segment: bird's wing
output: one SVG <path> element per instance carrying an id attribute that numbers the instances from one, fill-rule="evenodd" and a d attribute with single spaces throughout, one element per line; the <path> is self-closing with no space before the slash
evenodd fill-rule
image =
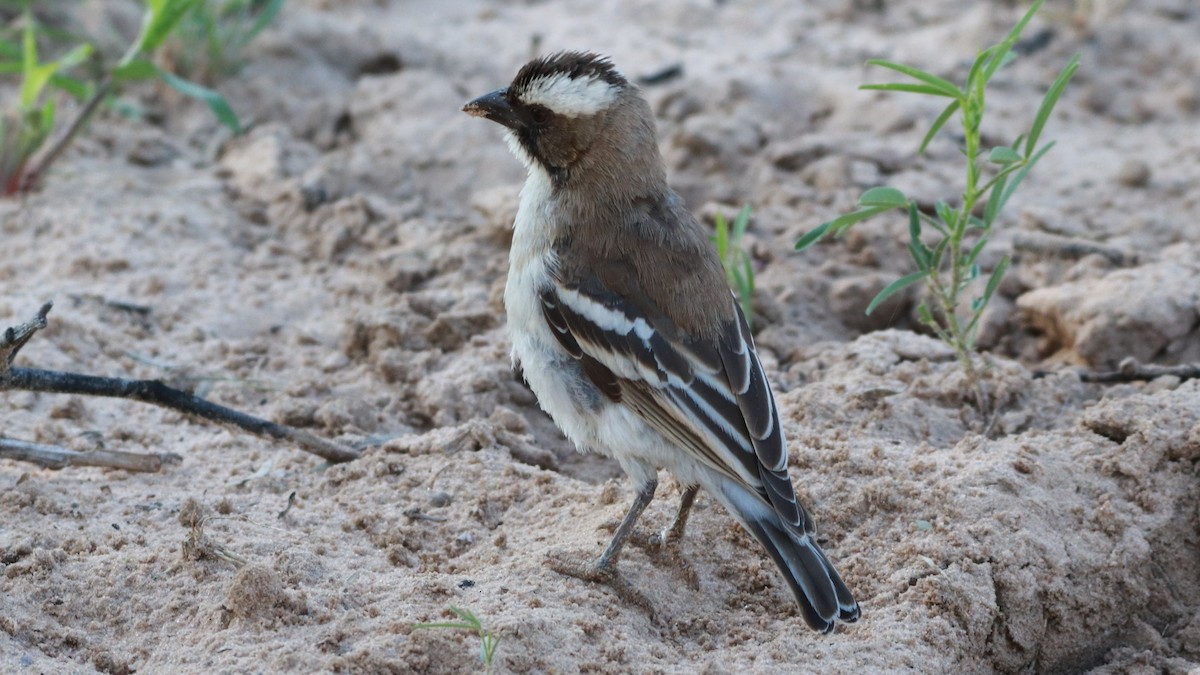
<path id="1" fill-rule="evenodd" d="M 610 400 L 627 405 L 652 427 L 707 465 L 744 485 L 770 503 L 781 519 L 800 533 L 812 533 L 812 520 L 797 500 L 787 470 L 787 451 L 776 405 L 739 304 L 731 294 L 714 301 L 731 303 L 734 310 L 713 340 L 683 335 L 659 310 L 644 311 L 627 298 L 592 280 L 587 285 L 556 282 L 543 289 L 540 295 L 544 317 L 563 348 L 580 361 L 583 371 Z"/>

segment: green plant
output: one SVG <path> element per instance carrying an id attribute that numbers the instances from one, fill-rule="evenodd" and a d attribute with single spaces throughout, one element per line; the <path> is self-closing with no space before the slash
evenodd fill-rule
<path id="1" fill-rule="evenodd" d="M 992 77 L 1015 57 L 1012 48 L 1044 0 L 1036 0 L 1003 41 L 978 53 L 961 88 L 940 77 L 918 69 L 885 60 L 871 60 L 867 63 L 892 70 L 912 78 L 912 82 L 863 85 L 861 89 L 914 93 L 951 99 L 921 141 L 919 152 L 923 152 L 934 137 L 957 112 L 961 121 L 966 169 L 965 186 L 958 207 L 938 200 L 931 215 L 920 210 L 915 202 L 893 187 L 875 187 L 862 194 L 859 209 L 823 224 L 804 235 L 795 246 L 802 251 L 829 234 L 840 235 L 860 221 L 897 208 L 907 210 L 909 226 L 908 249 L 918 270 L 889 284 L 872 301 L 866 311 L 870 313 L 891 295 L 922 281 L 933 303 L 922 301 L 917 309 L 919 320 L 954 349 L 959 360 L 977 391 L 977 403 L 983 411 L 988 409 L 987 395 L 972 359 L 980 318 L 1009 266 L 1010 258 L 1005 255 L 991 272 L 981 292 L 964 312 L 962 297 L 981 273 L 977 260 L 989 242 L 992 229 L 1001 211 L 1038 161 L 1053 147 L 1054 141 L 1038 146 L 1046 122 L 1079 64 L 1078 54 L 1069 61 L 1045 94 L 1028 131 L 1018 136 L 1012 144 L 983 149 L 980 130 L 985 110 L 985 88 Z"/>
<path id="2" fill-rule="evenodd" d="M 182 19 L 163 50 L 163 60 L 171 64 L 171 71 L 212 85 L 224 76 L 238 71 L 244 63 L 243 52 L 250 42 L 270 24 L 283 7 L 285 0 L 200 0 Z"/>
<path id="3" fill-rule="evenodd" d="M 755 287 L 753 263 L 749 254 L 742 245 L 742 238 L 749 223 L 751 208 L 748 204 L 739 209 L 731 228 L 719 210 L 715 216 L 716 233 L 709 237 L 716 247 L 730 285 L 736 291 L 748 324 L 752 322 L 752 299 Z"/>
<path id="4" fill-rule="evenodd" d="M 479 636 L 481 642 L 480 649 L 480 659 L 486 670 L 490 670 L 496 648 L 501 638 L 482 626 L 481 621 L 470 610 L 450 606 L 449 610 L 462 621 L 452 622 L 424 623 L 414 624 L 412 629 L 461 629 L 473 631 Z"/>
<path id="5" fill-rule="evenodd" d="M 78 46 L 56 60 L 41 62 L 38 57 L 35 21 L 27 6 L 24 12 L 20 46 L 4 41 L 0 42 L 0 73 L 20 73 L 22 80 L 16 108 L 0 111 L 0 179 L 5 196 L 18 192 L 26 164 L 42 146 L 53 127 L 56 108 L 54 100 L 43 97 L 48 86 L 55 86 L 78 96 L 84 95 L 88 89 L 81 82 L 66 76 L 65 72 L 86 60 L 91 55 L 91 47 L 85 44 Z"/>
<path id="6" fill-rule="evenodd" d="M 185 95 L 199 99 L 208 105 L 220 122 L 234 131 L 240 131 L 240 124 L 228 102 L 218 92 L 185 79 L 154 64 L 151 58 L 176 28 L 184 15 L 201 0 L 147 0 L 139 33 L 120 59 L 95 84 L 83 85 L 61 76 L 58 72 L 87 58 L 92 49 L 85 44 L 75 48 L 59 61 L 43 64 L 36 63 L 36 49 L 28 46 L 35 43 L 28 11 L 22 74 L 22 106 L 24 110 L 27 89 L 39 95 L 48 82 L 70 91 L 73 83 L 78 85 L 73 93 L 87 92 L 89 98 L 68 127 L 36 161 L 32 169 L 23 172 L 25 163 L 37 148 L 33 147 L 16 168 L 15 173 L 6 180 L 6 194 L 29 190 L 69 145 L 102 103 L 122 85 L 139 80 L 158 79 Z M 34 130 L 42 135 L 37 145 L 44 141 L 53 124 L 53 106 L 47 114 L 44 109 Z"/>

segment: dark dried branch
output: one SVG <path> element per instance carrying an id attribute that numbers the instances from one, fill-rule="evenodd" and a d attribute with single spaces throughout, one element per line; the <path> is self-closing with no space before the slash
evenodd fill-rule
<path id="1" fill-rule="evenodd" d="M 1018 232 L 1014 235 L 1013 246 L 1017 252 L 1029 252 L 1069 259 L 1077 259 L 1094 254 L 1101 255 L 1117 266 L 1130 266 L 1138 264 L 1139 260 L 1137 254 L 1098 242 L 1084 239 L 1074 238 L 1040 232 Z"/>
<path id="2" fill-rule="evenodd" d="M 332 462 L 352 461 L 360 456 L 354 450 L 302 430 L 268 421 L 211 402 L 178 389 L 172 388 L 157 380 L 132 380 L 26 368 L 12 368 L 6 376 L 0 378 L 0 389 L 15 389 L 47 393 L 58 393 L 123 398 L 145 402 L 218 423 L 229 424 L 258 435 L 293 442 L 305 450 Z"/>
<path id="3" fill-rule="evenodd" d="M 0 337 L 0 377 L 6 372 L 20 350 L 37 331 L 45 328 L 48 324 L 47 315 L 52 307 L 52 302 L 45 302 L 31 321 L 6 329 Z"/>
<path id="4" fill-rule="evenodd" d="M 1151 364 L 1141 364 L 1135 359 L 1130 357 L 1123 360 L 1115 371 L 1078 371 L 1081 380 L 1085 382 L 1098 383 L 1125 383 L 1139 381 L 1148 381 L 1167 376 L 1174 376 L 1183 380 L 1200 378 L 1200 364 L 1184 364 L 1171 366 Z M 1034 378 L 1041 378 L 1054 373 L 1056 371 L 1038 371 L 1034 373 Z"/>
<path id="5" fill-rule="evenodd" d="M 89 452 L 80 452 L 57 446 L 36 443 L 5 438 L 0 438 L 0 458 L 31 462 L 43 467 L 57 470 L 70 466 L 94 466 L 114 468 L 137 472 L 158 472 L 163 464 L 161 456 L 105 450 L 97 450 Z"/>
<path id="6" fill-rule="evenodd" d="M 359 458 L 359 453 L 351 448 L 319 437 L 306 431 L 264 420 L 211 402 L 183 391 L 168 386 L 157 380 L 133 380 L 27 368 L 11 368 L 12 358 L 36 331 L 46 326 L 46 316 L 52 305 L 47 302 L 32 321 L 7 330 L 0 337 L 0 391 L 10 389 L 49 393 L 62 393 L 133 399 L 171 409 L 192 416 L 224 424 L 229 424 L 258 435 L 295 443 L 302 449 L 332 462 L 346 462 Z"/>

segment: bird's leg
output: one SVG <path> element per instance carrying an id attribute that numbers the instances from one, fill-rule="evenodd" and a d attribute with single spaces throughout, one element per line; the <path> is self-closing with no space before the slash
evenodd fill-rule
<path id="1" fill-rule="evenodd" d="M 678 510 L 670 526 L 660 532 L 652 534 L 636 533 L 631 540 L 634 545 L 653 551 L 660 551 L 676 543 L 682 538 L 691 509 L 698 491 L 698 486 L 686 486 L 681 498 Z"/>
<path id="2" fill-rule="evenodd" d="M 591 563 L 583 563 L 574 560 L 552 557 L 547 562 L 548 566 L 559 573 L 595 582 L 612 583 L 616 578 L 615 566 L 624 545 L 634 530 L 637 520 L 652 500 L 657 487 L 657 480 L 653 478 L 638 489 L 633 503 L 615 532 L 609 544 L 599 558 Z"/>
<path id="3" fill-rule="evenodd" d="M 680 505 L 672 524 L 659 535 L 661 545 L 666 546 L 676 542 L 682 538 L 692 506 L 698 491 L 698 486 L 694 485 L 687 487 L 681 497 Z"/>

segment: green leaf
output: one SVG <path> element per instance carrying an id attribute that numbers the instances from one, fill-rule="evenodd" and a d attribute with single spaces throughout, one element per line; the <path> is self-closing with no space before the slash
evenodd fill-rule
<path id="1" fill-rule="evenodd" d="M 92 90 L 91 85 L 77 79 L 60 74 L 55 74 L 50 79 L 50 84 L 66 92 L 77 99 L 83 99 L 87 97 Z"/>
<path id="2" fill-rule="evenodd" d="M 751 215 L 751 205 L 745 204 L 739 211 L 734 221 L 732 236 L 735 242 L 740 241 L 748 227 L 749 220 Z"/>
<path id="3" fill-rule="evenodd" d="M 818 226 L 801 237 L 797 242 L 795 246 L 795 250 L 802 251 L 810 247 L 824 237 L 827 232 L 832 228 L 834 221 L 829 221 Z"/>
<path id="4" fill-rule="evenodd" d="M 910 236 L 909 251 L 921 272 L 929 272 L 932 252 L 920 239 L 921 231 L 919 212 L 914 201 L 909 203 L 909 230 Z"/>
<path id="5" fill-rule="evenodd" d="M 946 237 L 937 243 L 933 249 L 931 257 L 931 266 L 935 269 L 939 269 L 941 265 L 941 260 L 945 250 L 951 241 L 951 237 Z"/>
<path id="6" fill-rule="evenodd" d="M 900 278 L 890 284 L 881 291 L 871 302 L 866 310 L 866 314 L 871 314 L 876 307 L 896 293 L 926 277 L 927 273 L 923 271 L 919 271 Z"/>
<path id="7" fill-rule="evenodd" d="M 1040 159 L 1054 146 L 1055 142 L 1051 141 L 1044 146 L 1033 155 L 1028 161 L 1013 177 L 1009 182 L 998 201 L 995 211 L 997 214 L 1002 210 L 1017 188 Z"/>
<path id="8" fill-rule="evenodd" d="M 831 222 L 834 234 L 839 235 L 853 225 L 883 212 L 891 210 L 897 207 L 889 205 L 890 206 L 878 206 L 861 208 L 853 212 L 838 217 Z"/>
<path id="9" fill-rule="evenodd" d="M 236 115 L 224 97 L 216 91 L 195 83 L 190 82 L 164 70 L 159 69 L 159 75 L 168 85 L 187 96 L 199 99 L 207 104 L 221 123 L 236 133 L 240 133 L 241 128 Z"/>
<path id="10" fill-rule="evenodd" d="M 908 206 L 909 216 L 909 227 L 910 239 L 912 243 L 920 244 L 920 238 L 921 230 L 919 212 L 916 206 L 915 202 L 909 202 Z"/>
<path id="11" fill-rule="evenodd" d="M 989 81 L 995 72 L 1012 60 L 1011 49 L 1016 43 L 1024 29 L 1042 5 L 1044 0 L 1035 0 L 1031 7 L 1013 28 L 1005 39 L 995 47 L 995 51 L 991 56 L 986 65 L 983 72 L 983 83 Z"/>
<path id="12" fill-rule="evenodd" d="M 988 61 L 997 47 L 993 46 L 981 51 L 977 56 L 967 76 L 965 90 L 969 91 L 973 88 L 981 69 Z"/>
<path id="13" fill-rule="evenodd" d="M 928 248 L 916 245 L 911 242 L 908 245 L 908 249 L 912 258 L 917 265 L 919 272 L 927 273 L 931 270 L 930 252 Z"/>
<path id="14" fill-rule="evenodd" d="M 884 84 L 869 84 L 860 86 L 859 90 L 891 91 L 922 94 L 929 95 L 956 98 L 957 92 L 951 94 L 947 93 L 943 90 L 929 85 L 917 84 L 893 83 L 886 83 Z"/>
<path id="15" fill-rule="evenodd" d="M 998 146 L 991 149 L 989 156 L 989 161 L 998 164 L 1009 164 L 1022 161 L 1022 156 L 1013 149 L 1007 146 Z"/>
<path id="16" fill-rule="evenodd" d="M 742 261 L 741 278 L 742 284 L 745 292 L 744 296 L 747 302 L 752 298 L 755 288 L 753 264 L 749 255 L 744 254 L 740 256 Z"/>
<path id="17" fill-rule="evenodd" d="M 983 295 L 974 299 L 971 304 L 973 315 L 963 332 L 969 343 L 973 345 L 975 332 L 984 310 L 998 288 L 1011 262 L 1009 256 L 1005 255 L 990 276 Z"/>
<path id="18" fill-rule="evenodd" d="M 927 303 L 921 302 L 917 308 L 918 317 L 920 322 L 936 330 L 940 330 L 933 318 L 933 317 Z"/>
<path id="19" fill-rule="evenodd" d="M 715 226 L 716 232 L 713 238 L 716 245 L 719 258 L 724 266 L 728 257 L 728 251 L 729 235 L 727 223 L 722 213 L 718 211 L 715 217 Z"/>
<path id="20" fill-rule="evenodd" d="M 264 8 L 260 12 L 257 19 L 244 39 L 247 43 L 255 37 L 270 24 L 283 7 L 285 0 L 273 0 Z"/>
<path id="21" fill-rule="evenodd" d="M 0 40 L 0 57 L 15 62 L 19 62 L 22 54 L 22 47 L 15 43 L 7 40 Z"/>
<path id="22" fill-rule="evenodd" d="M 999 211 L 1000 201 L 1004 192 L 1007 181 L 1007 176 L 1000 176 L 992 187 L 987 204 L 985 205 L 983 221 L 988 228 L 992 226 Z"/>
<path id="23" fill-rule="evenodd" d="M 965 264 L 974 265 L 976 260 L 989 241 L 989 237 L 985 234 L 972 248 L 964 261 Z"/>
<path id="24" fill-rule="evenodd" d="M 131 58 L 135 58 L 139 55 L 152 53 L 166 40 L 181 18 L 201 0 L 147 0 L 147 9 L 143 16 L 142 28 L 131 52 L 126 54 Z"/>
<path id="25" fill-rule="evenodd" d="M 1060 73 L 1047 92 L 1035 116 L 1034 122 L 1025 141 L 1025 154 L 1029 155 L 1036 146 L 1045 125 L 1066 86 L 1080 65 L 1080 57 L 1077 53 Z"/>
<path id="26" fill-rule="evenodd" d="M 941 92 L 940 95 L 956 98 L 961 95 L 961 91 L 952 83 L 942 78 L 918 69 L 882 59 L 872 59 L 867 61 L 867 65 L 874 65 L 886 68 L 902 73 L 927 84 Z"/>
<path id="27" fill-rule="evenodd" d="M 918 153 L 923 153 L 931 141 L 942 127 L 961 106 L 961 101 L 956 99 L 949 104 L 939 115 L 935 120 L 929 131 L 925 135 L 919 147 Z"/>
<path id="28" fill-rule="evenodd" d="M 150 79 L 159 76 L 159 70 L 151 61 L 144 59 L 138 59 L 119 65 L 111 71 L 111 78 L 117 83 Z"/>
<path id="29" fill-rule="evenodd" d="M 991 297 L 993 296 L 1002 280 L 1011 262 L 1009 255 L 1005 255 L 997 265 L 988 280 L 983 297 L 984 304 L 990 301 Z"/>
<path id="30" fill-rule="evenodd" d="M 901 208 L 907 206 L 908 202 L 905 196 L 900 190 L 889 187 L 875 187 L 864 192 L 860 198 L 860 205 L 868 207 Z"/>
<path id="31" fill-rule="evenodd" d="M 947 236 L 947 231 L 945 226 L 936 216 L 927 214 L 923 212 L 918 212 L 920 218 L 924 223 L 944 236 Z"/>
<path id="32" fill-rule="evenodd" d="M 957 210 L 951 207 L 944 201 L 939 200 L 935 204 L 935 210 L 942 221 L 946 226 L 951 227 L 955 225 L 958 215 Z"/>

